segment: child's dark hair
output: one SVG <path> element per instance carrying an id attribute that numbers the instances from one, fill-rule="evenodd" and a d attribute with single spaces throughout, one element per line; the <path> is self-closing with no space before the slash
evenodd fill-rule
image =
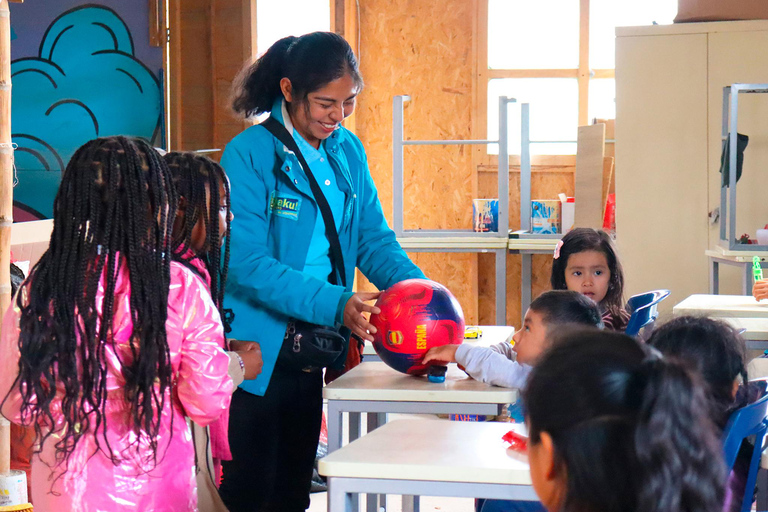
<path id="1" fill-rule="evenodd" d="M 745 364 L 746 348 L 744 340 L 732 327 L 722 321 L 704 317 L 680 316 L 669 321 L 655 329 L 647 343 L 668 357 L 673 357 L 687 364 L 701 375 L 708 386 L 713 405 L 712 417 L 720 428 L 724 427 L 734 407 L 733 389 L 734 381 L 740 376 L 745 384 L 748 380 Z"/>
<path id="2" fill-rule="evenodd" d="M 355 83 L 359 92 L 363 86 L 363 82 L 354 53 L 345 39 L 339 35 L 331 32 L 313 32 L 299 37 L 289 36 L 277 41 L 253 64 L 243 70 L 237 78 L 234 93 L 233 107 L 235 111 L 248 117 L 271 111 L 275 99 L 282 97 L 280 81 L 284 77 L 290 80 L 293 93 L 298 99 L 305 102 L 308 94 L 349 73 Z M 289 105 L 290 111 L 295 111 L 296 105 Z"/>
<path id="3" fill-rule="evenodd" d="M 559 257 L 553 259 L 550 283 L 553 290 L 567 290 L 565 275 L 569 257 L 573 254 L 588 251 L 595 251 L 604 254 L 611 274 L 607 293 L 600 305 L 614 317 L 619 317 L 623 305 L 623 293 L 624 279 L 623 270 L 614 245 L 609 235 L 603 231 L 590 228 L 575 228 L 566 234 L 562 239 L 562 245 L 559 251 Z"/>
<path id="4" fill-rule="evenodd" d="M 180 203 L 184 205 L 184 216 L 177 216 L 174 226 L 172 249 L 174 259 L 184 262 L 194 257 L 200 257 L 205 263 L 211 279 L 211 294 L 214 302 L 219 310 L 227 332 L 231 331 L 223 307 L 223 302 L 229 262 L 230 246 L 231 211 L 229 182 L 223 169 L 219 164 L 206 157 L 190 152 L 170 152 L 163 156 L 173 176 L 173 181 Z M 191 254 L 193 229 L 200 218 L 206 229 L 205 252 L 201 254 Z M 218 218 L 221 198 L 219 189 L 220 185 L 224 188 L 226 205 L 226 232 L 220 233 Z M 220 249 L 222 237 L 224 237 L 224 246 L 223 255 Z M 206 206 L 206 199 L 208 194 L 209 200 Z"/>
<path id="5" fill-rule="evenodd" d="M 125 267 L 130 284 L 130 316 L 133 326 L 132 338 L 127 341 L 132 358 L 123 362 L 124 396 L 129 405 L 136 436 L 135 447 L 148 442 L 156 463 L 161 414 L 171 390 L 172 368 L 166 333 L 167 303 L 170 280 L 170 236 L 176 204 L 169 170 L 159 154 L 144 141 L 122 137 L 94 139 L 78 149 L 66 167 L 54 204 L 54 224 L 49 247 L 31 271 L 18 296 L 17 305 L 21 309 L 19 346 L 20 356 L 17 385 L 22 397 L 22 423 L 34 426 L 38 447 L 46 441 L 54 442 L 58 462 L 65 464 L 83 435 L 93 435 L 97 447 L 117 464 L 119 459 L 106 440 L 107 375 L 109 366 L 104 348 L 106 343 L 111 343 L 117 278 Z M 52 407 L 58 395 L 63 423 L 59 423 Z M 98 288 L 103 285 L 103 302 L 97 303 Z M 44 432 L 45 426 L 64 425 Z"/>
<path id="6" fill-rule="evenodd" d="M 701 404 L 704 399 L 703 382 L 682 365 L 664 360 L 632 338 L 615 332 L 577 329 L 562 333 L 533 369 L 524 392 L 531 443 L 538 444 L 544 431 L 552 438 L 556 466 L 568 483 L 560 510 L 564 512 L 673 512 L 710 512 L 722 509 L 725 478 L 722 450 L 714 427 Z"/>
<path id="7" fill-rule="evenodd" d="M 538 296 L 530 305 L 529 309 L 538 313 L 542 316 L 543 321 L 547 326 L 565 324 L 587 325 L 602 328 L 603 324 L 599 308 L 595 302 L 578 292 L 565 290 L 546 291 Z"/>

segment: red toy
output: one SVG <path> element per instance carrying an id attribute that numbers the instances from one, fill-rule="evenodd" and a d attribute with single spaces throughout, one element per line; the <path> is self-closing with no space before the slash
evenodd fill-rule
<path id="1" fill-rule="evenodd" d="M 375 305 L 381 309 L 381 314 L 371 316 L 371 322 L 377 329 L 373 344 L 378 356 L 392 368 L 403 373 L 414 375 L 421 375 L 427 373 L 429 367 L 421 364 L 424 355 L 431 347 L 449 344 L 461 344 L 464 336 L 465 324 L 461 306 L 447 288 L 435 282 L 424 279 L 409 279 L 396 284 L 382 293 Z"/>
<path id="2" fill-rule="evenodd" d="M 510 444 L 510 449 L 523 453 L 526 453 L 527 451 L 528 438 L 518 433 L 513 430 L 511 430 L 501 437 L 506 442 Z"/>

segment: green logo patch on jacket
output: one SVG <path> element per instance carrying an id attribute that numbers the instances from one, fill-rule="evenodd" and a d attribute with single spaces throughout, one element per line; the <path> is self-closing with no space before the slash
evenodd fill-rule
<path id="1" fill-rule="evenodd" d="M 272 192 L 270 200 L 270 213 L 288 218 L 292 220 L 298 220 L 298 218 L 301 202 L 301 198 L 296 198 L 284 196 L 278 196 L 276 192 Z"/>

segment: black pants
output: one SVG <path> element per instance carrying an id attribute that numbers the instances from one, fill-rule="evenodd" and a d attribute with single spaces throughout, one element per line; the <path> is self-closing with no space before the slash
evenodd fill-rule
<path id="1" fill-rule="evenodd" d="M 229 423 L 229 440 L 233 461 L 223 461 L 223 479 L 220 491 L 222 499 L 231 512 L 302 512 L 310 506 L 309 492 L 321 425 L 322 411 L 322 372 L 289 371 L 276 367 L 265 395 L 260 397 L 239 389 L 233 395 Z"/>

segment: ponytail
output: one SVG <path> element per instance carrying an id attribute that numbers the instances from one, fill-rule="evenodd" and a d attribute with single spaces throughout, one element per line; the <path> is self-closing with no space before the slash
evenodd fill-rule
<path id="1" fill-rule="evenodd" d="M 548 433 L 553 441 L 556 464 L 562 466 L 566 481 L 565 497 L 560 509 L 564 512 L 710 512 L 722 509 L 725 477 L 721 451 L 714 428 L 708 417 L 700 381 L 679 364 L 661 360 L 632 338 L 614 332 L 591 330 L 571 330 L 556 339 L 531 373 L 524 395 L 532 444 L 540 442 L 542 432 Z"/>
<path id="2" fill-rule="evenodd" d="M 271 111 L 272 105 L 276 98 L 281 97 L 280 80 L 285 76 L 283 67 L 289 47 L 298 39 L 293 36 L 289 36 L 275 42 L 264 54 L 251 65 L 245 68 L 236 78 L 235 93 L 233 101 L 233 108 L 235 112 L 243 114 L 248 117 Z"/>
<path id="3" fill-rule="evenodd" d="M 253 64 L 242 71 L 235 82 L 233 105 L 234 111 L 248 117 L 271 111 L 275 100 L 282 97 L 280 82 L 282 78 L 289 78 L 295 101 L 305 101 L 308 94 L 345 75 L 349 75 L 355 83 L 358 92 L 362 90 L 363 82 L 355 55 L 346 40 L 334 32 L 314 32 L 298 37 L 290 36 L 277 41 Z M 289 109 L 296 109 L 295 105 L 289 105 Z"/>
<path id="4" fill-rule="evenodd" d="M 658 358 L 653 358 L 642 364 L 638 372 L 639 380 L 646 380 L 634 435 L 634 447 L 637 460 L 635 475 L 638 484 L 637 509 L 650 512 L 716 510 L 704 508 L 706 504 L 723 504 L 725 494 L 722 485 L 704 485 L 707 481 L 724 482 L 726 478 L 725 468 L 721 457 L 712 457 L 711 453 L 719 453 L 722 449 L 714 433 L 715 429 L 704 406 L 707 402 L 702 381 L 678 363 L 666 362 Z"/>

